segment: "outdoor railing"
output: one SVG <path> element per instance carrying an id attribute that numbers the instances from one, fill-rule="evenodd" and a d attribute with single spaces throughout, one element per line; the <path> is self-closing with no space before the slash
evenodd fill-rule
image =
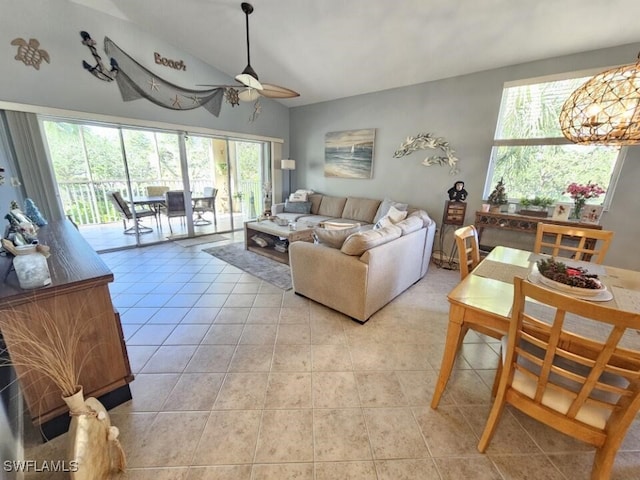
<path id="1" fill-rule="evenodd" d="M 78 225 L 84 225 L 110 223 L 122 219 L 122 217 L 112 204 L 109 193 L 118 190 L 126 200 L 128 193 L 126 182 L 122 180 L 108 180 L 110 181 L 86 182 L 64 181 L 58 182 L 59 193 L 66 215 L 70 216 Z M 241 194 L 234 197 L 234 210 L 242 211 L 245 217 L 250 218 L 261 212 L 261 187 L 259 182 L 241 181 L 238 186 L 238 190 Z M 146 186 L 161 185 L 167 186 L 172 190 L 182 190 L 183 186 L 180 180 L 171 181 L 161 180 L 141 180 L 131 182 L 131 188 L 134 196 L 146 196 Z M 229 205 L 228 193 L 218 191 L 216 206 L 217 211 L 223 214 L 229 213 Z M 209 181 L 191 181 L 191 192 L 202 192 L 205 187 L 211 186 Z"/>

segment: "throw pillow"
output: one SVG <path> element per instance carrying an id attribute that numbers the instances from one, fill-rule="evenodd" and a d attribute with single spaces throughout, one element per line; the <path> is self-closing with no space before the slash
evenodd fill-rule
<path id="1" fill-rule="evenodd" d="M 403 236 L 414 232 L 419 230 L 423 228 L 423 221 L 419 217 L 415 216 L 409 216 L 401 221 L 395 224 L 397 227 L 401 228 Z"/>
<path id="2" fill-rule="evenodd" d="M 324 228 L 315 228 L 314 233 L 319 242 L 333 248 L 340 249 L 345 241 L 350 235 L 359 231 L 359 225 L 353 227 L 336 230 L 328 230 Z"/>
<path id="3" fill-rule="evenodd" d="M 408 208 L 408 204 L 396 202 L 390 199 L 385 198 L 379 207 L 373 221 L 374 224 L 388 213 L 389 208 L 392 206 L 401 211 L 406 211 Z"/>
<path id="4" fill-rule="evenodd" d="M 402 211 L 391 205 L 385 217 L 389 218 L 394 225 L 407 217 L 407 211 Z"/>
<path id="5" fill-rule="evenodd" d="M 293 202 L 289 200 L 285 200 L 284 213 L 296 213 L 309 214 L 311 209 L 311 202 L 305 201 L 297 201 Z"/>
<path id="6" fill-rule="evenodd" d="M 296 193 L 291 193 L 289 196 L 289 201 L 294 202 L 306 202 L 308 199 L 308 194 L 305 192 L 294 192 Z"/>
<path id="7" fill-rule="evenodd" d="M 379 229 L 384 228 L 390 225 L 393 225 L 393 223 L 388 216 L 384 216 L 386 217 L 382 217 L 374 226 L 373 229 Z"/>

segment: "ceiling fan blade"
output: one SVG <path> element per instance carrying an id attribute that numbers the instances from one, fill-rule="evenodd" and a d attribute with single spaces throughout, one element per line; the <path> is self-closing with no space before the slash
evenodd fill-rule
<path id="1" fill-rule="evenodd" d="M 258 81 L 256 77 L 248 73 L 243 72 L 243 73 L 236 76 L 235 79 L 239 82 L 248 87 L 253 89 L 262 90 L 263 88 L 262 84 Z"/>
<path id="2" fill-rule="evenodd" d="M 284 99 L 285 98 L 292 98 L 300 96 L 300 94 L 290 89 L 281 86 L 270 84 L 263 83 L 262 86 L 263 88 L 260 92 L 260 94 L 268 98 Z"/>

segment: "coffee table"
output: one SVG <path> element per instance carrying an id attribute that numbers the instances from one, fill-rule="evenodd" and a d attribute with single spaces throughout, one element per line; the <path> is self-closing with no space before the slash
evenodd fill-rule
<path id="1" fill-rule="evenodd" d="M 297 241 L 302 241 L 313 242 L 313 228 L 311 228 L 305 223 L 301 222 L 295 223 L 295 230 L 291 230 L 289 226 L 281 226 L 271 220 L 245 222 L 244 226 L 245 242 L 245 249 L 272 259 L 281 263 L 289 264 L 289 256 L 288 251 L 284 252 L 277 251 L 272 245 L 261 247 L 250 238 L 256 235 L 271 241 L 270 243 L 274 243 L 279 240 L 286 239 L 290 243 Z"/>

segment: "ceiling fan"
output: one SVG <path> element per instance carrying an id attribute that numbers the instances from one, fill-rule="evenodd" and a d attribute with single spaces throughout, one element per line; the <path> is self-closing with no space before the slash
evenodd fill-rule
<path id="1" fill-rule="evenodd" d="M 244 88 L 239 92 L 236 91 L 238 99 L 244 101 L 252 101 L 257 99 L 261 96 L 280 99 L 298 97 L 299 93 L 287 88 L 273 84 L 261 83 L 257 74 L 250 64 L 249 16 L 254 10 L 253 6 L 249 3 L 243 2 L 241 5 L 242 10 L 245 14 L 246 22 L 247 63 L 247 65 L 241 73 L 234 77 Z M 200 85 L 198 86 L 219 87 L 227 87 L 228 100 L 231 104 L 238 103 L 233 101 L 235 86 L 223 85 Z"/>

